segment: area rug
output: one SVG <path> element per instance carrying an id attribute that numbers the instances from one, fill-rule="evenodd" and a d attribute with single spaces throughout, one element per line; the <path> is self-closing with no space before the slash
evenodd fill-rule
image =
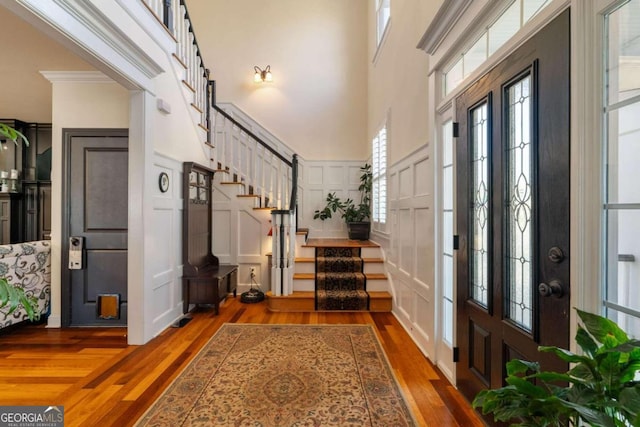
<path id="1" fill-rule="evenodd" d="M 226 323 L 218 331 L 138 422 L 136 426 L 260 426 L 267 427 L 290 426 L 417 426 L 403 396 L 372 326 L 368 325 L 263 325 Z"/>
<path id="2" fill-rule="evenodd" d="M 344 247 L 316 247 L 316 295 L 315 306 L 316 310 L 369 310 L 369 296 L 366 290 L 366 278 L 363 272 L 363 260 L 360 256 L 360 248 Z"/>

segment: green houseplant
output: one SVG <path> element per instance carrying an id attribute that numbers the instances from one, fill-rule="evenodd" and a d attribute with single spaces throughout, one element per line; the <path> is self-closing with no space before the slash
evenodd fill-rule
<path id="1" fill-rule="evenodd" d="M 4 137 L 13 141 L 17 146 L 19 139 L 23 140 L 28 147 L 29 143 L 25 135 L 20 132 L 14 128 L 4 123 L 0 123 L 0 136 Z"/>
<path id="2" fill-rule="evenodd" d="M 10 305 L 7 315 L 13 313 L 21 304 L 24 308 L 30 321 L 37 321 L 40 315 L 37 309 L 37 300 L 32 296 L 27 296 L 22 288 L 16 287 L 9 284 L 6 278 L 0 278 L 0 308 Z M 9 125 L 0 122 L 0 136 L 12 140 L 17 146 L 20 139 L 28 146 L 29 142 L 26 136 L 19 131 Z"/>
<path id="3" fill-rule="evenodd" d="M 332 214 L 339 213 L 346 223 L 350 239 L 361 240 L 368 240 L 370 232 L 371 202 L 371 196 L 373 179 L 370 164 L 366 163 L 360 169 L 360 182 L 359 186 L 360 196 L 360 200 L 359 204 L 350 198 L 343 200 L 336 196 L 335 192 L 329 193 L 326 199 L 326 204 L 324 208 L 320 210 L 316 210 L 314 214 L 314 219 L 326 220 L 332 218 Z"/>
<path id="4" fill-rule="evenodd" d="M 582 350 L 582 354 L 576 354 L 562 348 L 541 346 L 539 351 L 552 353 L 572 366 L 570 370 L 564 373 L 541 371 L 538 363 L 514 359 L 507 363 L 507 385 L 501 388 L 480 391 L 471 405 L 481 408 L 484 414 L 492 413 L 496 421 L 512 422 L 511 426 L 573 426 L 584 425 L 614 427 L 621 426 L 640 426 L 640 341 L 631 338 L 612 321 L 597 315 L 577 310 L 581 322 L 576 335 L 576 342 Z"/>
<path id="5" fill-rule="evenodd" d="M 24 308 L 30 321 L 36 321 L 40 319 L 40 314 L 37 309 L 37 301 L 35 297 L 26 295 L 23 289 L 9 284 L 5 278 L 0 278 L 0 309 L 8 305 L 9 305 L 9 311 L 5 314 L 7 316 L 14 312 L 21 304 Z"/>

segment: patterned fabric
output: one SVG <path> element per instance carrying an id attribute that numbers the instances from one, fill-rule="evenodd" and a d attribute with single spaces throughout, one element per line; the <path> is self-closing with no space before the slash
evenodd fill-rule
<path id="1" fill-rule="evenodd" d="M 317 247 L 316 252 L 316 310 L 369 310 L 369 296 L 366 290 L 366 279 L 363 273 L 363 260 L 360 256 L 360 248 L 328 247 Z"/>
<path id="2" fill-rule="evenodd" d="M 0 245 L 0 276 L 6 279 L 10 285 L 19 286 L 23 288 L 27 296 L 33 296 L 38 300 L 37 310 L 41 315 L 45 315 L 49 312 L 51 287 L 50 266 L 50 241 L 35 241 L 8 245 Z M 0 327 L 5 327 L 28 319 L 26 311 L 21 305 L 9 315 L 9 306 L 0 308 Z"/>
<path id="3" fill-rule="evenodd" d="M 224 324 L 214 336 L 138 422 L 135 426 L 272 426 L 367 426 L 380 427 L 417 425 L 403 396 L 372 326 L 368 325 L 272 325 Z"/>
<path id="4" fill-rule="evenodd" d="M 316 247 L 316 257 L 360 257 L 360 248 L 356 247 Z"/>

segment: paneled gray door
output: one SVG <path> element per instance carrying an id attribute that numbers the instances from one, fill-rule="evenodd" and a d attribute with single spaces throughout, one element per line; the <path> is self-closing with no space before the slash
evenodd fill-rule
<path id="1" fill-rule="evenodd" d="M 117 326 L 127 325 L 127 251 L 128 207 L 128 141 L 127 130 L 67 130 L 64 134 L 65 164 L 65 233 L 63 261 L 63 295 L 70 304 L 65 324 L 72 326 L 108 325 Z M 81 269 L 69 269 L 69 238 L 84 238 L 83 264 Z M 118 317 L 111 315 L 119 311 Z M 118 298 L 120 303 L 113 307 Z"/>
<path id="2" fill-rule="evenodd" d="M 471 400 L 481 389 L 504 386 L 505 363 L 513 358 L 541 361 L 543 369 L 564 370 L 567 365 L 547 353 L 538 353 L 537 345 L 553 345 L 568 348 L 569 340 L 570 290 L 569 267 L 569 202 L 570 198 L 569 113 L 570 88 L 569 73 L 569 11 L 558 17 L 456 99 L 456 112 L 460 134 L 456 144 L 457 193 L 457 225 L 460 244 L 457 257 L 457 336 L 460 358 L 457 368 L 457 386 Z"/>

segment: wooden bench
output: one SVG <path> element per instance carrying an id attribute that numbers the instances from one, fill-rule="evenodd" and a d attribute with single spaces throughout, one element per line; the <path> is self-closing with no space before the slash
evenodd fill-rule
<path id="1" fill-rule="evenodd" d="M 238 280 L 237 265 L 220 264 L 218 258 L 212 252 L 212 239 L 214 238 L 212 230 L 212 182 L 215 171 L 207 167 L 186 161 L 183 165 L 183 190 L 184 198 L 183 221 L 183 313 L 187 313 L 191 304 L 210 304 L 214 306 L 215 314 L 219 314 L 219 303 L 232 292 L 235 298 Z"/>
<path id="2" fill-rule="evenodd" d="M 212 304 L 214 307 L 214 313 L 218 315 L 220 302 L 226 298 L 230 292 L 236 298 L 237 290 L 237 271 L 238 267 L 235 265 L 218 265 L 220 266 L 206 268 L 199 271 L 197 275 L 193 276 L 183 276 L 183 313 L 187 314 L 190 304 Z"/>

